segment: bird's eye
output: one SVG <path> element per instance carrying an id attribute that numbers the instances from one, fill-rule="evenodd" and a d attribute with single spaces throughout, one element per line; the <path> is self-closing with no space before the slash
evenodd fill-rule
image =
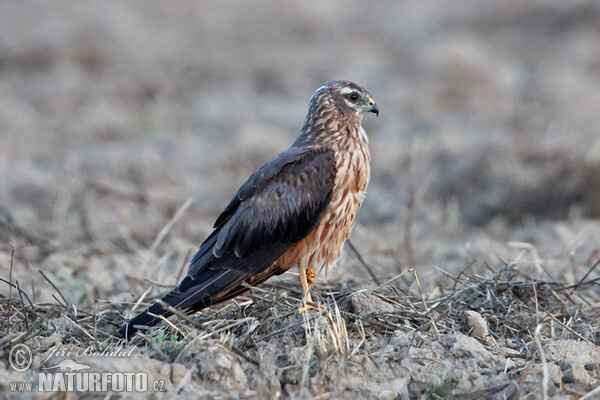
<path id="1" fill-rule="evenodd" d="M 352 102 L 356 102 L 358 100 L 359 96 L 357 92 L 352 92 L 351 94 L 350 92 L 349 98 Z"/>

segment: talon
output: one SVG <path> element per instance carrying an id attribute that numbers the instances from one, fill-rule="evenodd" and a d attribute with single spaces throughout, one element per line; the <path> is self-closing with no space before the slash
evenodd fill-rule
<path id="1" fill-rule="evenodd" d="M 308 310 L 312 310 L 320 312 L 324 314 L 329 317 L 329 314 L 326 309 L 321 307 L 312 305 L 307 303 L 313 303 L 313 301 L 309 291 L 310 286 L 315 282 L 316 278 L 316 273 L 314 268 L 310 267 L 306 269 L 299 267 L 299 279 L 302 284 L 302 289 L 305 296 L 306 304 L 298 309 L 298 313 L 301 314 Z"/>
<path id="2" fill-rule="evenodd" d="M 298 314 L 300 315 L 309 310 L 316 311 L 324 315 L 329 318 L 330 316 L 329 312 L 323 307 L 311 305 L 312 304 L 306 304 L 306 305 L 299 308 L 298 310 Z"/>

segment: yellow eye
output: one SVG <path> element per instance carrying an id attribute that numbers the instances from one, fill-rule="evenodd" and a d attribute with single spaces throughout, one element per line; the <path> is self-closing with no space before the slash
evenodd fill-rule
<path id="1" fill-rule="evenodd" d="M 359 96 L 357 92 L 354 92 L 350 93 L 349 97 L 350 101 L 355 102 L 359 99 Z"/>

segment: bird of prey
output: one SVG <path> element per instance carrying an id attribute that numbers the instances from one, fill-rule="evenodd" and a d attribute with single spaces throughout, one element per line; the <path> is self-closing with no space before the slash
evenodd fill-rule
<path id="1" fill-rule="evenodd" d="M 318 88 L 310 100 L 308 113 L 300 134 L 292 146 L 265 164 L 250 176 L 216 220 L 213 231 L 202 244 L 190 263 L 187 275 L 180 283 L 162 298 L 163 302 L 184 312 L 191 313 L 235 297 L 247 290 L 249 285 L 256 285 L 297 265 L 306 303 L 312 303 L 309 290 L 316 280 L 316 268 L 327 268 L 337 261 L 354 224 L 370 178 L 370 154 L 367 135 L 362 127 L 363 113 L 368 112 L 379 114 L 378 106 L 364 88 L 350 81 L 338 80 L 329 82 Z M 160 303 L 156 303 L 122 326 L 120 335 L 130 339 L 141 326 L 151 326 L 160 322 L 160 316 L 167 317 L 173 313 Z"/>

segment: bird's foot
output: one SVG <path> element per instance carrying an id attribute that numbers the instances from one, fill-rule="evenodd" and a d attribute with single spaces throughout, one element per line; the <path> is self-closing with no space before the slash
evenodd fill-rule
<path id="1" fill-rule="evenodd" d="M 300 315 L 309 310 L 316 311 L 328 317 L 329 317 L 329 313 L 326 308 L 321 306 L 311 304 L 309 303 L 313 303 L 310 293 L 307 293 L 306 304 L 298 309 L 298 314 Z"/>
<path id="2" fill-rule="evenodd" d="M 325 308 L 321 306 L 315 306 L 310 304 L 306 304 L 306 305 L 299 308 L 298 310 L 298 314 L 300 315 L 309 310 L 315 311 L 320 313 L 329 318 L 331 316 L 330 315 L 326 308 Z"/>

